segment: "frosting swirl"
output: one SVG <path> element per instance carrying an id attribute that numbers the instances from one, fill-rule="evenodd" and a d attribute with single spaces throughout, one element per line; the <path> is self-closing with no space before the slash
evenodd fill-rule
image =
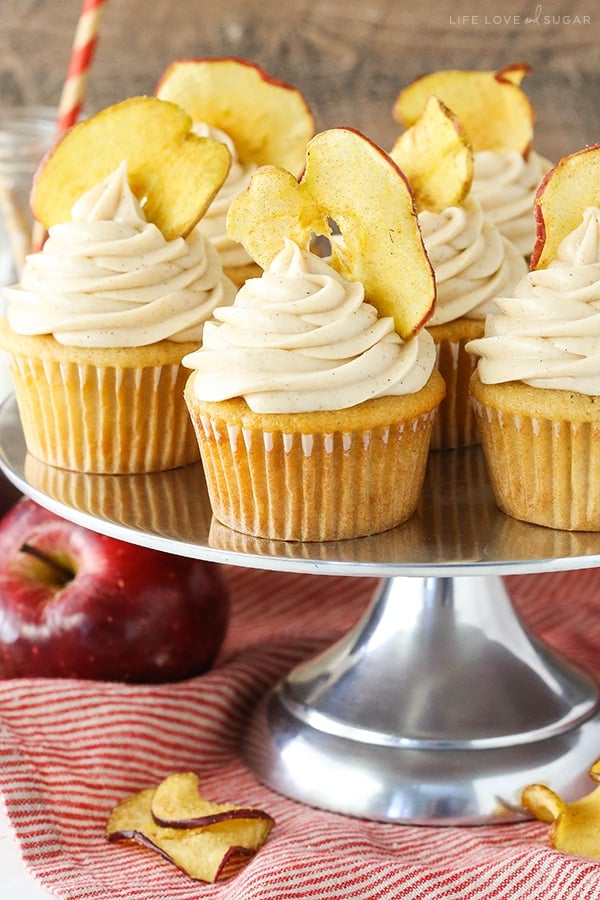
<path id="1" fill-rule="evenodd" d="M 197 396 L 203 400 L 219 401 L 242 396 L 252 410 L 259 413 L 302 412 L 344 409 L 376 396 L 415 393 L 427 382 L 435 363 L 435 348 L 431 336 L 425 331 L 405 343 L 396 333 L 391 317 L 379 317 L 375 308 L 364 300 L 363 284 L 347 282 L 325 261 L 286 240 L 285 246 L 260 278 L 249 279 L 238 293 L 232 306 L 214 310 L 215 321 L 206 324 L 202 348 L 183 358 L 183 364 L 196 370 L 193 383 Z"/>
<path id="2" fill-rule="evenodd" d="M 493 298 L 503 291 L 510 290 L 527 269 L 524 259 L 515 247 L 501 235 L 494 225 L 484 216 L 481 206 L 475 199 L 469 197 L 459 206 L 448 207 L 439 214 L 423 209 L 418 216 L 424 243 L 435 274 L 437 290 L 436 309 L 427 325 L 432 326 L 446 323 L 464 317 L 482 320 L 492 308 Z"/>
<path id="3" fill-rule="evenodd" d="M 545 269 L 531 271 L 518 283 L 511 297 L 497 299 L 498 313 L 487 318 L 485 337 L 467 343 L 467 350 L 479 356 L 478 369 L 481 380 L 489 384 L 519 380 L 536 387 L 566 390 L 594 396 L 600 395 L 600 209 L 591 206 L 584 213 L 581 224 L 561 242 L 556 259 Z"/>
<path id="4" fill-rule="evenodd" d="M 533 211 L 533 204 L 536 191 L 544 175 L 551 167 L 551 163 L 532 150 L 526 158 L 514 149 L 503 153 L 492 151 L 482 151 L 474 153 L 474 176 L 471 190 L 473 195 L 480 203 L 486 215 L 496 226 L 503 235 L 515 244 L 523 256 L 530 256 L 535 238 L 535 223 Z"/>
<path id="5" fill-rule="evenodd" d="M 250 164 L 242 165 L 239 161 L 234 143 L 225 132 L 204 123 L 194 123 L 193 131 L 198 135 L 212 138 L 226 144 L 231 154 L 231 167 L 227 178 L 197 226 L 200 231 L 208 238 L 219 253 L 223 266 L 233 268 L 246 265 L 252 261 L 243 246 L 227 237 L 226 218 L 229 207 L 235 196 L 246 188 L 256 167 Z"/>
<path id="6" fill-rule="evenodd" d="M 150 344 L 163 340 L 200 342 L 204 323 L 216 306 L 231 302 L 235 289 L 224 276 L 218 254 L 203 235 L 195 229 L 187 239 L 181 237 L 168 241 L 154 224 L 148 222 L 128 183 L 126 166 L 123 162 L 107 179 L 83 195 L 73 206 L 71 221 L 51 227 L 42 251 L 27 257 L 20 283 L 5 289 L 8 304 L 7 317 L 12 330 L 23 335 L 51 334 L 62 344 L 81 347 L 130 347 Z"/>

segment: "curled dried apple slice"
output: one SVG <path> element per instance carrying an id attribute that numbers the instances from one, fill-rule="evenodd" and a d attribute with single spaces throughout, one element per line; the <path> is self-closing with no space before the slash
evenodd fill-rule
<path id="1" fill-rule="evenodd" d="M 77 125 L 64 136 L 42 162 L 36 174 L 31 199 L 34 215 L 45 228 L 70 220 L 72 206 L 81 195 L 108 177 L 122 161 L 126 162 L 130 187 L 143 206 L 147 219 L 158 226 L 167 239 L 188 234 L 199 220 L 226 179 L 231 163 L 230 151 L 220 142 L 191 133 L 193 122 L 187 113 L 175 104 L 152 97 L 132 97 L 109 107 Z"/>
<path id="2" fill-rule="evenodd" d="M 561 241 L 581 223 L 583 214 L 588 207 L 600 207 L 600 144 L 595 144 L 562 158 L 542 179 L 534 200 L 534 214 L 536 226 L 536 238 L 530 262 L 531 269 L 544 268 L 555 258 Z"/>
<path id="3" fill-rule="evenodd" d="M 256 165 L 272 164 L 281 166 L 298 175 L 302 170 L 307 142 L 314 133 L 315 128 L 313 115 L 302 93 L 284 82 L 272 77 L 258 65 L 236 58 L 217 58 L 213 59 L 184 59 L 174 61 L 160 77 L 155 96 L 177 103 L 187 111 L 195 122 L 203 122 L 224 131 L 233 140 L 238 157 L 243 164 L 252 163 Z"/>
<path id="4" fill-rule="evenodd" d="M 412 189 L 417 209 L 439 212 L 451 206 L 459 205 L 469 193 L 473 177 L 473 154 L 461 124 L 448 107 L 434 95 L 428 99 L 422 114 L 415 124 L 399 136 L 391 150 L 390 155 L 407 177 Z"/>
<path id="5" fill-rule="evenodd" d="M 221 808 L 219 813 L 205 816 L 203 825 L 170 827 L 159 824 L 153 816 L 153 801 L 157 790 L 167 794 L 176 789 L 177 796 L 185 795 L 182 784 L 191 789 L 197 776 L 183 772 L 181 783 L 178 775 L 170 776 L 156 788 L 148 788 L 127 797 L 112 810 L 106 826 L 106 836 L 109 841 L 131 840 L 151 849 L 195 879 L 211 883 L 232 876 L 246 863 L 263 844 L 274 823 L 271 817 L 266 814 L 249 819 L 235 817 L 236 806 L 212 804 Z M 181 812 L 175 807 L 175 815 L 181 819 Z"/>
<path id="6" fill-rule="evenodd" d="M 530 101 L 520 86 L 522 79 L 531 69 L 526 64 L 518 63 L 496 71 L 461 70 L 457 69 L 441 70 L 417 78 L 401 91 L 395 101 L 393 108 L 393 116 L 406 127 L 412 126 L 421 116 L 427 101 L 433 95 L 439 97 L 453 112 L 462 123 L 474 153 L 484 150 L 503 151 L 514 149 L 526 156 L 531 146 L 533 138 L 534 114 Z"/>
<path id="7" fill-rule="evenodd" d="M 314 236 L 336 237 L 332 242 L 332 264 L 345 278 L 363 283 L 367 300 L 374 305 L 382 316 L 392 316 L 398 333 L 406 339 L 418 331 L 432 314 L 435 301 L 435 280 L 421 237 L 412 195 L 406 178 L 387 153 L 359 132 L 349 128 L 335 128 L 317 134 L 308 142 L 304 174 L 299 182 L 284 169 L 272 166 L 262 168 L 254 174 L 247 189 L 235 198 L 228 213 L 227 228 L 231 238 L 243 244 L 252 258 L 265 270 L 284 246 L 284 238 L 288 237 L 304 249 L 309 249 Z"/>
<path id="8" fill-rule="evenodd" d="M 167 776 L 157 787 L 152 798 L 152 814 L 157 824 L 174 827 L 189 827 L 195 825 L 206 824 L 207 819 L 229 812 L 237 808 L 232 804 L 216 804 L 205 799 L 200 793 L 200 780 L 198 774 L 191 772 L 181 772 Z"/>
<path id="9" fill-rule="evenodd" d="M 233 827 L 241 835 L 245 846 L 256 847 L 262 845 L 274 824 L 272 817 L 267 813 L 257 808 L 236 806 L 230 803 L 218 804 L 205 799 L 200 793 L 200 779 L 196 773 L 187 772 L 173 774 L 164 779 L 154 792 L 151 805 L 152 814 L 156 823 L 165 827 L 176 828 L 192 828 L 221 826 L 228 830 Z"/>
<path id="10" fill-rule="evenodd" d="M 539 820 L 550 825 L 549 832 L 549 839 L 552 846 L 562 852 L 595 858 L 600 858 L 600 785 L 576 801 L 566 802 L 545 784 L 533 784 L 524 789 L 521 800 L 523 807 Z M 600 781 L 600 761 L 597 761 L 589 772 L 595 782 Z"/>

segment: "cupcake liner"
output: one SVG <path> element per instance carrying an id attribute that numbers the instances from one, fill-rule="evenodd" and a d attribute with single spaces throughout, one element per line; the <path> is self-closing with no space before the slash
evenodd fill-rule
<path id="1" fill-rule="evenodd" d="M 430 329 L 436 345 L 437 359 L 437 366 L 446 384 L 446 395 L 440 406 L 438 416 L 432 433 L 431 450 L 460 448 L 474 446 L 480 443 L 477 419 L 473 410 L 469 387 L 470 380 L 478 360 L 464 349 L 467 342 L 483 334 L 483 323 L 470 319 L 465 326 L 467 333 L 463 336 L 459 336 L 461 320 L 446 326 L 435 326 Z"/>
<path id="2" fill-rule="evenodd" d="M 600 424 L 589 421 L 571 421 L 513 412 L 487 405 L 477 398 L 475 405 L 490 480 L 497 505 L 510 516 L 526 522 L 569 531 L 600 531 Z"/>
<path id="3" fill-rule="evenodd" d="M 411 420 L 365 430 L 324 433 L 288 433 L 247 428 L 195 411 L 192 407 L 191 413 L 199 443 L 211 503 L 215 517 L 223 524 L 238 531 L 275 540 L 319 541 L 340 540 L 381 532 L 405 522 L 415 510 L 422 487 L 435 411 L 429 411 Z"/>
<path id="4" fill-rule="evenodd" d="M 199 459 L 197 444 L 182 397 L 188 372 L 177 364 L 142 367 L 100 366 L 22 356 L 9 352 L 9 363 L 27 448 L 30 454 L 51 465 L 71 470 L 93 473 L 135 473 L 165 470 Z"/>

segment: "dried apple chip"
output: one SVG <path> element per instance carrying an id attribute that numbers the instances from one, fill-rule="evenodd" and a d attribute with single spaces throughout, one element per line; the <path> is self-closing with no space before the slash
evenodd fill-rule
<path id="1" fill-rule="evenodd" d="M 130 98 L 107 108 L 80 123 L 65 134 L 41 163 L 35 177 L 31 198 L 32 209 L 38 221 L 46 228 L 69 221 L 73 205 L 80 196 L 104 180 L 125 160 L 130 187 L 143 206 L 146 218 L 158 226 L 167 239 L 187 235 L 203 215 L 227 177 L 231 164 L 231 154 L 222 142 L 192 134 L 193 122 L 187 113 L 175 104 L 152 97 L 139 96 Z"/>
<path id="2" fill-rule="evenodd" d="M 213 826 L 223 826 L 223 830 L 230 828 L 235 820 L 235 828 L 244 838 L 244 845 L 259 846 L 264 842 L 274 824 L 272 817 L 262 810 L 252 807 L 241 807 L 230 803 L 218 804 L 205 799 L 200 793 L 200 780 L 197 774 L 192 772 L 173 774 L 164 779 L 154 792 L 151 807 L 153 818 L 157 824 L 172 828 L 200 828 L 211 826 L 211 830 L 216 830 Z"/>
<path id="3" fill-rule="evenodd" d="M 188 112 L 195 122 L 203 122 L 224 131 L 233 140 L 239 160 L 244 163 L 279 165 L 298 175 L 302 170 L 307 142 L 314 135 L 315 125 L 313 115 L 302 93 L 286 83 L 271 76 L 258 65 L 237 58 L 217 58 L 213 59 L 180 59 L 170 64 L 160 78 L 155 96 L 177 103 Z"/>
<path id="4" fill-rule="evenodd" d="M 469 193 L 473 178 L 473 154 L 461 124 L 454 114 L 440 99 L 432 95 L 427 102 L 420 118 L 396 140 L 390 155 L 407 177 L 413 192 L 417 210 L 425 209 L 435 212 L 440 212 L 449 207 L 459 205 Z"/>
<path id="5" fill-rule="evenodd" d="M 423 243 L 417 220 L 413 197 L 406 178 L 388 154 L 363 135 L 351 128 L 334 128 L 315 135 L 307 145 L 305 171 L 299 182 L 284 168 L 273 166 L 263 167 L 254 174 L 247 189 L 234 198 L 228 213 L 227 228 L 230 238 L 243 244 L 250 256 L 266 270 L 289 238 L 303 249 L 309 249 L 314 236 L 333 237 L 331 265 L 347 279 L 363 283 L 367 300 L 374 305 L 382 316 L 393 316 L 397 332 L 405 339 L 417 332 L 432 314 L 435 301 L 435 280 Z M 339 237 L 335 232 L 332 223 L 339 229 Z"/>
<path id="6" fill-rule="evenodd" d="M 579 225 L 586 209 L 593 206 L 600 207 L 600 144 L 595 144 L 564 157 L 545 175 L 537 191 L 534 201 L 534 214 L 536 226 L 536 239 L 531 258 L 530 269 L 545 268 L 556 257 L 559 246 L 563 239 Z"/>
<path id="7" fill-rule="evenodd" d="M 513 148 L 525 156 L 529 151 L 533 138 L 534 113 L 530 101 L 519 84 L 531 68 L 520 62 L 495 71 L 464 70 L 454 69 L 436 71 L 416 79 L 404 88 L 397 97 L 393 107 L 393 116 L 406 127 L 412 126 L 422 114 L 429 97 L 435 95 L 449 107 L 462 123 L 474 153 L 484 150 L 505 151 Z"/>
<path id="8" fill-rule="evenodd" d="M 207 818 L 237 809 L 233 804 L 219 804 L 208 801 L 200 793 L 200 780 L 198 774 L 191 772 L 181 772 L 167 776 L 156 788 L 152 800 L 152 813 L 157 824 L 174 827 L 187 827 L 206 824 Z M 197 818 L 201 821 L 191 821 Z"/>
<path id="9" fill-rule="evenodd" d="M 552 846 L 561 852 L 594 858 L 600 858 L 600 784 L 588 794 L 574 801 L 566 802 L 550 788 L 542 784 L 534 784 L 526 787 L 522 793 L 521 801 L 524 808 L 541 821 L 549 824 L 549 839 Z M 600 780 L 600 759 L 590 769 L 590 775 L 597 784 Z"/>
<path id="10" fill-rule="evenodd" d="M 212 883 L 232 876 L 250 859 L 263 844 L 275 823 L 268 814 L 256 809 L 243 809 L 230 804 L 213 804 L 201 798 L 197 790 L 199 779 L 192 773 L 182 773 L 182 778 L 178 775 L 170 776 L 156 788 L 148 788 L 127 797 L 114 808 L 109 817 L 106 828 L 106 837 L 112 842 L 127 840 L 135 841 L 159 854 L 194 879 Z M 177 825 L 172 827 L 159 823 L 153 813 L 153 800 L 160 790 L 158 809 L 173 816 Z M 193 807 L 196 812 L 202 810 L 203 814 L 189 817 L 191 793 L 196 792 L 197 799 Z M 182 798 L 183 806 L 179 810 L 177 798 Z"/>

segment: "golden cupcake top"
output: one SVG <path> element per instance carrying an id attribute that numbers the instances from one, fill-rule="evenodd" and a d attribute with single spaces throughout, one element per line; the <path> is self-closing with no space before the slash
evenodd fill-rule
<path id="1" fill-rule="evenodd" d="M 414 395 L 426 385 L 435 364 L 435 348 L 431 336 L 424 330 L 405 342 L 398 336 L 391 316 L 379 316 L 375 307 L 366 301 L 362 283 L 345 280 L 329 263 L 286 238 L 284 246 L 260 277 L 247 280 L 231 306 L 215 309 L 213 321 L 206 322 L 201 348 L 183 358 L 183 364 L 194 370 L 193 393 L 201 401 L 218 402 L 242 396 L 250 410 L 260 413 L 295 413 L 348 409 L 376 397 Z"/>

